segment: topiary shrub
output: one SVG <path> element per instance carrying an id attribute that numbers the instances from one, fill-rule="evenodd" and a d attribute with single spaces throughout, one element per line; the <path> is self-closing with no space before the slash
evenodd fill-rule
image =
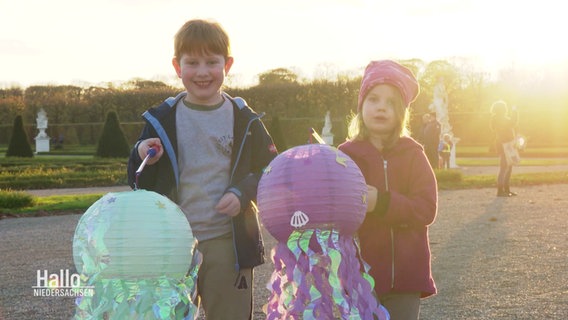
<path id="1" fill-rule="evenodd" d="M 22 116 L 20 115 L 15 117 L 12 133 L 8 148 L 6 153 L 6 157 L 33 157 L 33 152 L 30 144 L 28 138 L 27 134 L 24 129 Z"/>
<path id="2" fill-rule="evenodd" d="M 96 157 L 109 158 L 115 158 L 128 157 L 130 153 L 130 147 L 120 126 L 117 113 L 114 111 L 110 111 L 107 115 L 102 134 L 98 142 L 96 153 Z"/>

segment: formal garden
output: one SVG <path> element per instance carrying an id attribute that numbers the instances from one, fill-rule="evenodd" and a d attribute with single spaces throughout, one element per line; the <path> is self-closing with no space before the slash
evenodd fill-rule
<path id="1" fill-rule="evenodd" d="M 129 152 L 144 125 L 140 115 L 146 110 L 182 90 L 157 81 L 134 79 L 127 83 L 85 88 L 74 86 L 40 86 L 0 89 L 0 212 L 14 214 L 28 212 L 69 210 L 88 207 L 93 198 L 71 200 L 35 198 L 23 192 L 25 190 L 126 185 L 126 164 Z M 521 155 L 525 166 L 544 166 L 568 163 L 568 113 L 566 93 L 559 88 L 547 87 L 545 78 L 534 79 L 507 69 L 495 80 L 455 62 L 439 61 L 428 63 L 418 60 L 401 61 L 417 74 L 421 87 L 421 94 L 411 107 L 411 129 L 415 138 L 420 134 L 421 115 L 437 110 L 434 104 L 437 85 L 443 85 L 446 103 L 445 118 L 453 136 L 459 139 L 455 146 L 455 161 L 458 166 L 497 166 L 497 159 L 494 151 L 492 134 L 489 128 L 490 106 L 495 100 L 503 99 L 520 110 L 519 132 L 528 143 Z M 229 95 L 245 97 L 249 105 L 260 114 L 279 151 L 295 146 L 311 142 L 311 129 L 321 132 L 328 114 L 334 146 L 345 140 L 347 121 L 356 106 L 360 76 L 338 75 L 336 79 L 318 79 L 308 82 L 298 78 L 291 70 L 280 68 L 260 74 L 258 85 L 246 88 L 224 88 Z M 464 175 L 458 170 L 435 170 L 440 189 L 476 188 L 493 186 L 496 178 L 490 175 Z M 520 185 L 568 182 L 565 174 L 545 173 L 514 175 L 511 183 Z M 46 117 L 40 125 L 40 113 Z"/>

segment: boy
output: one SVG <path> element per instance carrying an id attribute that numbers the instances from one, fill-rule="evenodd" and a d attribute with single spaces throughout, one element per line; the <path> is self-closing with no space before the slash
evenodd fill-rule
<path id="1" fill-rule="evenodd" d="M 207 319 L 250 319 L 252 314 L 252 268 L 264 262 L 264 248 L 253 203 L 256 197 L 257 187 L 263 169 L 276 155 L 276 149 L 271 138 L 260 119 L 240 98 L 233 99 L 221 90 L 225 77 L 233 64 L 228 35 L 218 23 L 204 20 L 190 20 L 183 25 L 175 35 L 173 65 L 186 90 L 143 114 L 146 124 L 130 156 L 128 167 L 129 184 L 133 188 L 151 190 L 167 196 L 179 205 L 188 219 L 198 243 L 197 249 L 203 254 L 203 261 L 198 274 L 198 304 L 202 303 Z M 137 178 L 136 171 L 151 148 L 157 152 L 149 161 Z"/>

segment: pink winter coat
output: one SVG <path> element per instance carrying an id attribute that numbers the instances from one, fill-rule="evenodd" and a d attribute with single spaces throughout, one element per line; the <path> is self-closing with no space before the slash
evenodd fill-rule
<path id="1" fill-rule="evenodd" d="M 368 184 L 378 188 L 379 196 L 375 210 L 368 213 L 358 233 L 361 245 L 362 257 L 371 267 L 369 273 L 375 280 L 375 291 L 380 295 L 390 292 L 420 292 L 422 298 L 435 294 L 437 290 L 431 272 L 431 257 L 428 234 L 428 226 L 434 222 L 437 211 L 437 181 L 421 145 L 411 138 L 405 137 L 399 139 L 395 146 L 381 153 L 369 141 L 349 141 L 340 145 L 339 149 L 351 157 L 360 168 Z"/>

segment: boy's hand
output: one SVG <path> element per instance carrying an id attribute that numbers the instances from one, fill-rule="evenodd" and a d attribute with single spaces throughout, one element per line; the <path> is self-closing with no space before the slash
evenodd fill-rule
<path id="1" fill-rule="evenodd" d="M 155 163 L 160 159 L 163 154 L 163 149 L 160 138 L 150 138 L 140 142 L 137 150 L 139 155 L 141 159 L 144 159 L 147 155 L 150 149 L 153 148 L 156 152 L 155 156 L 149 158 L 146 164 L 151 165 Z"/>
<path id="2" fill-rule="evenodd" d="M 240 201 L 235 194 L 231 192 L 226 192 L 222 197 L 217 204 L 214 209 L 221 213 L 228 215 L 232 217 L 237 215 L 240 211 L 241 206 Z"/>
<path id="3" fill-rule="evenodd" d="M 368 191 L 367 194 L 367 212 L 370 212 L 374 210 L 378 199 L 378 191 L 374 186 L 368 185 L 367 186 Z"/>

